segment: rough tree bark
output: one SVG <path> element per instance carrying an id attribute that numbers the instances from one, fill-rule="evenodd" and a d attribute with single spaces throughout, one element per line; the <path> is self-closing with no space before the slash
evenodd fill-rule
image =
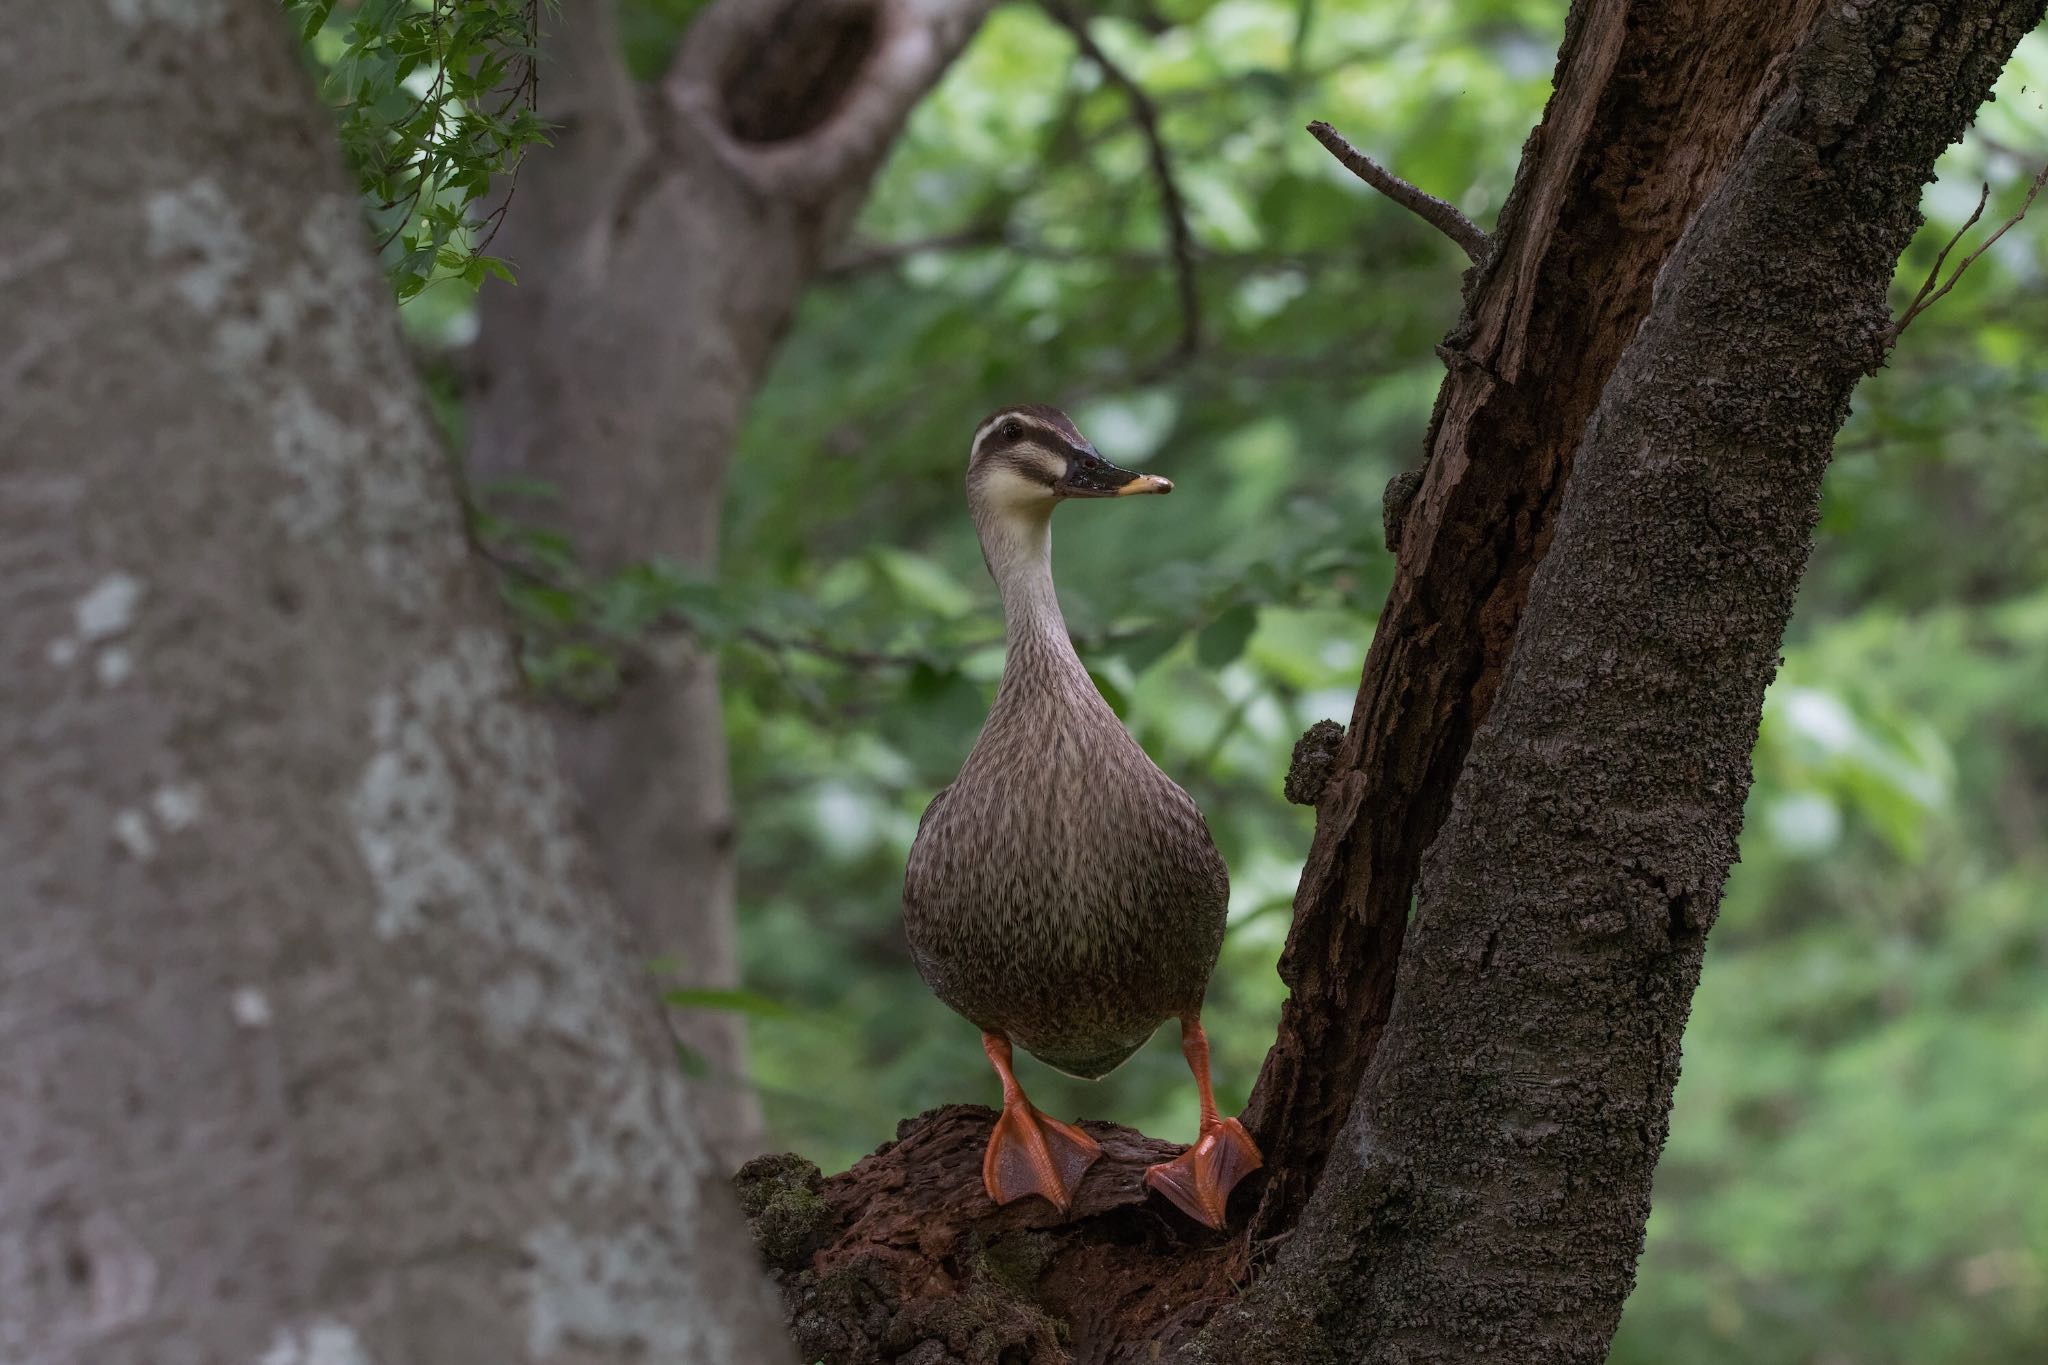
<path id="1" fill-rule="evenodd" d="M 454 487 L 408 364 L 331 131 L 272 0 L 14 6 L 0 60 L 0 109 L 11 138 L 0 168 L 0 670 L 0 898 L 9 946 L 0 1013 L 0 1358 L 118 1365 L 776 1361 L 788 1351 L 723 1182 L 691 1127 L 664 1023 L 572 826 L 544 720 L 526 711 L 487 584 L 468 559 Z"/>
<path id="2" fill-rule="evenodd" d="M 1401 955 L 1395 1009 L 1319 1187 L 1273 1273 L 1208 1342 L 1214 1360 L 1603 1361 L 1633 1279 L 1702 953 L 1737 846 L 1760 714 L 1817 522 L 1821 480 L 1856 381 L 1884 362 L 1894 264 L 1921 222 L 1917 200 L 1940 152 L 1962 134 L 2018 40 L 2042 18 L 2042 0 L 1993 0 L 1945 5 L 1869 2 L 1832 8 L 1818 23 L 1756 128 L 1659 273 L 1649 314 L 1609 381 L 1577 450 L 1547 553 L 1537 567 L 1493 707 L 1475 736 L 1444 825 L 1425 856 L 1411 941 Z"/>
<path id="3" fill-rule="evenodd" d="M 726 474 L 743 415 L 819 259 L 851 217 L 908 112 L 975 31 L 990 0 L 723 0 L 696 19 L 660 86 L 642 91 L 624 67 L 609 0 L 570 0 L 547 44 L 543 114 L 561 127 L 554 147 L 528 161 L 498 245 L 521 268 L 518 287 L 489 287 L 482 298 L 471 465 L 479 480 L 516 474 L 553 484 L 561 499 L 514 514 L 569 530 L 595 569 L 661 556 L 707 574 L 715 572 Z M 678 640 L 658 649 L 605 710 L 556 714 L 559 745 L 612 891 L 635 925 L 647 955 L 675 960 L 684 985 L 737 985 L 734 824 L 715 661 Z M 726 1081 L 699 1086 L 710 1138 L 733 1163 L 759 1150 L 759 1103 L 744 1085 L 744 1020 L 733 1012 L 698 1010 L 676 1016 L 680 1037 Z"/>
<path id="4" fill-rule="evenodd" d="M 1553 98 L 1529 144 L 1496 230 L 1492 257 L 1468 277 L 1465 313 L 1442 348 L 1449 367 L 1427 437 L 1424 476 L 1412 502 L 1389 508 L 1390 538 L 1399 545 L 1398 573 L 1372 646 L 1336 768 L 1318 803 L 1318 820 L 1280 970 L 1291 996 L 1245 1114 L 1274 1172 L 1253 1222 L 1255 1237 L 1273 1236 L 1291 1226 L 1331 1147 L 1388 1016 L 1420 858 L 1442 820 L 1474 730 L 1487 714 L 1579 440 L 1611 372 L 1649 310 L 1653 285 L 1674 244 L 1745 143 L 1819 10 L 1819 2 L 1632 5 L 1603 0 L 1574 6 L 1559 57 Z"/>
<path id="5" fill-rule="evenodd" d="M 1886 290 L 1937 155 L 1964 127 L 2043 0 L 1654 6 L 1583 0 L 1570 17 L 1554 95 L 1450 346 L 1428 464 L 1400 540 L 1399 570 L 1305 874 L 1287 966 L 1296 992 L 1255 1113 L 1275 1166 L 1257 1227 L 1289 1234 L 1263 1243 L 1206 1237 L 1141 1197 L 1142 1141 L 1090 1124 L 1109 1150 L 1069 1225 L 1033 1210 L 990 1211 L 974 1180 L 987 1111 L 944 1109 L 904 1124 L 902 1139 L 830 1182 L 784 1158 L 742 1172 L 742 1198 L 780 1275 L 801 1349 L 834 1362 L 876 1360 L 933 1341 L 923 1360 L 1155 1360 L 1161 1350 L 1210 1361 L 1601 1361 L 1631 1283 L 1705 937 L 1735 850 L 1757 718 L 1808 548 L 1822 470 L 1856 378 L 1883 361 Z M 1411 943 L 1400 945 L 1417 867 L 1422 873 Z"/>

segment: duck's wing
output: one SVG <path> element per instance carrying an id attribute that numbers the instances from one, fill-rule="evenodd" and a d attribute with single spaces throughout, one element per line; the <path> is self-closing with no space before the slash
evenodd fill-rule
<path id="1" fill-rule="evenodd" d="M 924 810 L 906 864 L 902 902 L 907 910 L 914 910 L 927 901 L 929 888 L 928 870 L 925 859 L 920 856 L 922 843 L 936 813 L 944 807 L 957 782 L 949 784 L 937 792 Z"/>
<path id="2" fill-rule="evenodd" d="M 955 784 L 950 783 L 935 794 L 921 815 L 917 833 L 921 835 L 934 814 L 944 805 Z"/>

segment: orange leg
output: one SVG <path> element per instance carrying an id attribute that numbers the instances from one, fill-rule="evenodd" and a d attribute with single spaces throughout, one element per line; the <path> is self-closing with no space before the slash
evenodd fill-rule
<path id="1" fill-rule="evenodd" d="M 1011 1044 L 1001 1033 L 983 1033 L 984 1048 L 1001 1081 L 1003 1090 L 1003 1111 L 994 1126 L 984 1157 L 983 1174 L 986 1192 L 999 1205 L 1034 1193 L 1042 1196 L 1065 1214 L 1085 1171 L 1100 1155 L 1100 1146 L 1082 1130 L 1042 1115 L 1031 1105 L 1013 1074 Z"/>
<path id="2" fill-rule="evenodd" d="M 1193 1218 L 1215 1229 L 1223 1228 L 1228 1195 L 1237 1182 L 1263 1164 L 1259 1151 L 1238 1118 L 1221 1119 L 1215 1106 L 1211 1082 L 1208 1045 L 1197 1014 L 1182 1020 L 1182 1050 L 1198 1086 L 1200 1102 L 1200 1132 L 1197 1142 L 1174 1160 L 1148 1167 L 1145 1181 Z"/>

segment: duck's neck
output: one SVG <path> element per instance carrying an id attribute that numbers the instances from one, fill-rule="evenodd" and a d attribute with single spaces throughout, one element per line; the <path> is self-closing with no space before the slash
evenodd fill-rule
<path id="1" fill-rule="evenodd" d="M 1050 507 L 1042 514 L 976 516 L 984 557 L 1001 594 L 1006 622 L 1006 661 L 998 702 L 1029 681 L 1042 680 L 1054 684 L 1078 681 L 1094 689 L 1073 647 L 1055 593 L 1050 560 Z"/>

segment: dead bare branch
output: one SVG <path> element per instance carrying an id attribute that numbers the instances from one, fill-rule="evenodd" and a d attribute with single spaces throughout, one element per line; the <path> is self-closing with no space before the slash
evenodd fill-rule
<path id="1" fill-rule="evenodd" d="M 1306 128 L 1346 169 L 1394 202 L 1411 211 L 1456 243 L 1473 263 L 1478 264 L 1485 256 L 1490 241 L 1487 235 L 1450 202 L 1431 195 L 1399 177 L 1354 146 L 1325 121 L 1313 121 Z"/>
<path id="2" fill-rule="evenodd" d="M 1919 315 L 1952 290 L 1964 272 L 2007 231 L 2023 219 L 2037 195 L 2048 181 L 2048 165 L 2044 165 L 2032 180 L 2018 209 L 1995 230 L 1973 251 L 1960 261 L 1944 283 L 1935 289 L 1936 282 L 1950 253 L 1983 213 L 1990 192 L 1988 182 L 1983 185 L 1978 202 L 1970 215 L 1940 251 L 1927 277 L 1906 309 L 1888 331 L 1885 338 L 1885 350 L 1891 349 L 1907 326 Z"/>

